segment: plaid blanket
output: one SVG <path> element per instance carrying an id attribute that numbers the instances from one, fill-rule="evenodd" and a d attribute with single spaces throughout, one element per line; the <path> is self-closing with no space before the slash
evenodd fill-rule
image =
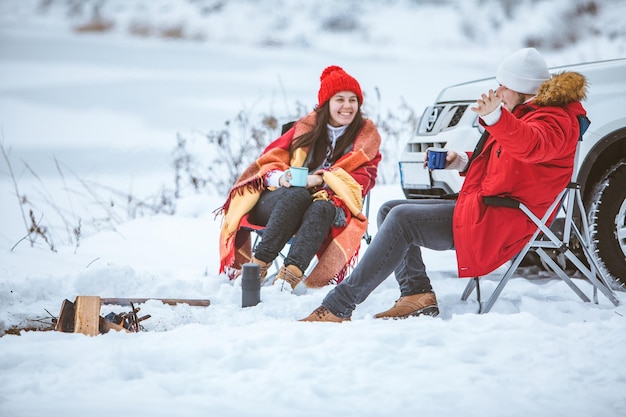
<path id="1" fill-rule="evenodd" d="M 377 173 L 377 167 L 381 157 L 379 150 L 381 138 L 372 121 L 366 119 L 362 128 L 354 142 L 352 149 L 338 160 L 324 175 L 324 179 L 330 189 L 326 196 L 318 195 L 314 198 L 328 198 L 344 209 L 347 219 L 347 225 L 343 227 L 334 227 L 317 254 L 319 262 L 304 282 L 308 287 L 319 287 L 332 283 L 338 283 L 346 276 L 350 267 L 355 263 L 362 237 L 367 227 L 367 220 L 361 211 L 361 200 L 374 186 Z M 294 138 L 312 130 L 317 115 L 313 112 L 296 122 L 290 130 L 270 144 L 256 161 L 246 168 L 230 191 L 224 204 L 217 211 L 217 215 L 223 215 L 220 237 L 220 272 L 239 271 L 244 263 L 250 262 L 252 252 L 250 232 L 240 229 L 241 219 L 251 210 L 258 201 L 261 193 L 265 188 L 264 177 L 270 170 L 285 170 L 292 166 L 303 166 L 306 159 L 308 149 L 300 148 L 290 158 L 289 145 Z M 233 278 L 237 274 L 228 274 Z"/>

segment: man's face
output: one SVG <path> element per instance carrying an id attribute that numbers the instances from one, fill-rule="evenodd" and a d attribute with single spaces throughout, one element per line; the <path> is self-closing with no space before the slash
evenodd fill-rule
<path id="1" fill-rule="evenodd" d="M 525 101 L 532 96 L 528 95 L 519 93 L 508 88 L 506 86 L 500 85 L 496 90 L 496 94 L 502 101 L 504 106 L 507 110 L 512 111 L 514 107 L 525 102 Z"/>

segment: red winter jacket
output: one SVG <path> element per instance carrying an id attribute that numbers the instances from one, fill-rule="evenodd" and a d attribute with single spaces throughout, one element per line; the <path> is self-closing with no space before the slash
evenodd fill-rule
<path id="1" fill-rule="evenodd" d="M 503 207 L 487 206 L 483 203 L 483 197 L 488 196 L 510 197 L 521 201 L 536 215 L 541 218 L 550 205 L 571 179 L 579 131 L 578 115 L 584 115 L 585 111 L 580 102 L 586 95 L 586 79 L 578 73 L 569 72 L 556 75 L 542 85 L 536 97 L 527 105 L 517 106 L 512 113 L 503 109 L 501 118 L 495 125 L 485 127 L 489 134 L 480 154 L 473 155 L 455 209 L 453 220 L 453 229 L 459 277 L 474 277 L 488 274 L 515 256 L 529 240 L 537 227 L 519 209 Z"/>

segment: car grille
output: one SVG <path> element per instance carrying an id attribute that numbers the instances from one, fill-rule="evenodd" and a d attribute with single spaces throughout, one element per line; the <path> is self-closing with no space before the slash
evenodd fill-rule
<path id="1" fill-rule="evenodd" d="M 424 153 L 427 149 L 432 147 L 441 148 L 445 148 L 447 142 L 422 142 L 418 143 L 406 143 L 404 152 L 417 153 Z"/>
<path id="2" fill-rule="evenodd" d="M 468 104 L 447 104 L 428 107 L 423 114 L 418 129 L 418 135 L 434 135 L 442 131 L 453 128 L 457 125 L 468 108 Z"/>

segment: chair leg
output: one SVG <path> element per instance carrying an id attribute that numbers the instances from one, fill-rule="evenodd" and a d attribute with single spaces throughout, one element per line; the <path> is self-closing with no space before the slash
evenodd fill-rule
<path id="1" fill-rule="evenodd" d="M 469 279 L 467 284 L 462 294 L 461 299 L 463 301 L 467 301 L 467 300 L 472 293 L 476 286 L 477 281 L 478 277 L 476 278 Z"/>
<path id="2" fill-rule="evenodd" d="M 593 255 L 590 246 L 589 237 L 590 235 L 588 225 L 583 211 L 582 227 L 584 234 L 573 223 L 573 230 L 581 246 L 584 255 L 590 267 L 589 274 L 587 277 L 594 286 L 594 301 L 597 305 L 597 290 L 599 289 L 615 306 L 619 305 L 619 301 L 615 295 L 611 287 L 611 284 Z M 579 191 L 576 195 L 579 206 L 579 211 L 582 206 L 582 200 Z M 580 271 L 586 275 L 586 271 Z"/>
<path id="3" fill-rule="evenodd" d="M 605 286 L 595 275 L 599 273 L 599 269 L 594 266 L 595 273 L 593 273 L 569 250 L 564 254 L 592 284 L 594 286 L 594 290 L 596 289 L 603 293 L 614 306 L 618 306 L 620 303 L 610 287 Z M 591 265 L 595 265 L 595 260 L 588 251 L 584 244 L 581 243 L 587 259 Z"/>
<path id="4" fill-rule="evenodd" d="M 536 251 L 550 269 L 560 277 L 579 297 L 583 302 L 590 302 L 590 300 L 573 282 L 556 263 L 542 248 L 537 248 Z M 567 258 L 567 251 L 565 254 Z"/>
<path id="5" fill-rule="evenodd" d="M 513 259 L 512 263 L 509 267 L 505 273 L 489 298 L 485 304 L 482 309 L 482 313 L 488 313 L 491 309 L 497 300 L 499 296 L 508 282 L 513 276 L 519 265 L 528 252 L 530 246 L 526 244 L 526 247 Z"/>
<path id="6" fill-rule="evenodd" d="M 474 290 L 476 288 L 478 307 L 478 314 L 482 314 L 482 305 L 480 287 L 480 277 L 474 277 L 469 280 L 462 294 L 461 299 L 462 301 L 466 301 Z"/>

